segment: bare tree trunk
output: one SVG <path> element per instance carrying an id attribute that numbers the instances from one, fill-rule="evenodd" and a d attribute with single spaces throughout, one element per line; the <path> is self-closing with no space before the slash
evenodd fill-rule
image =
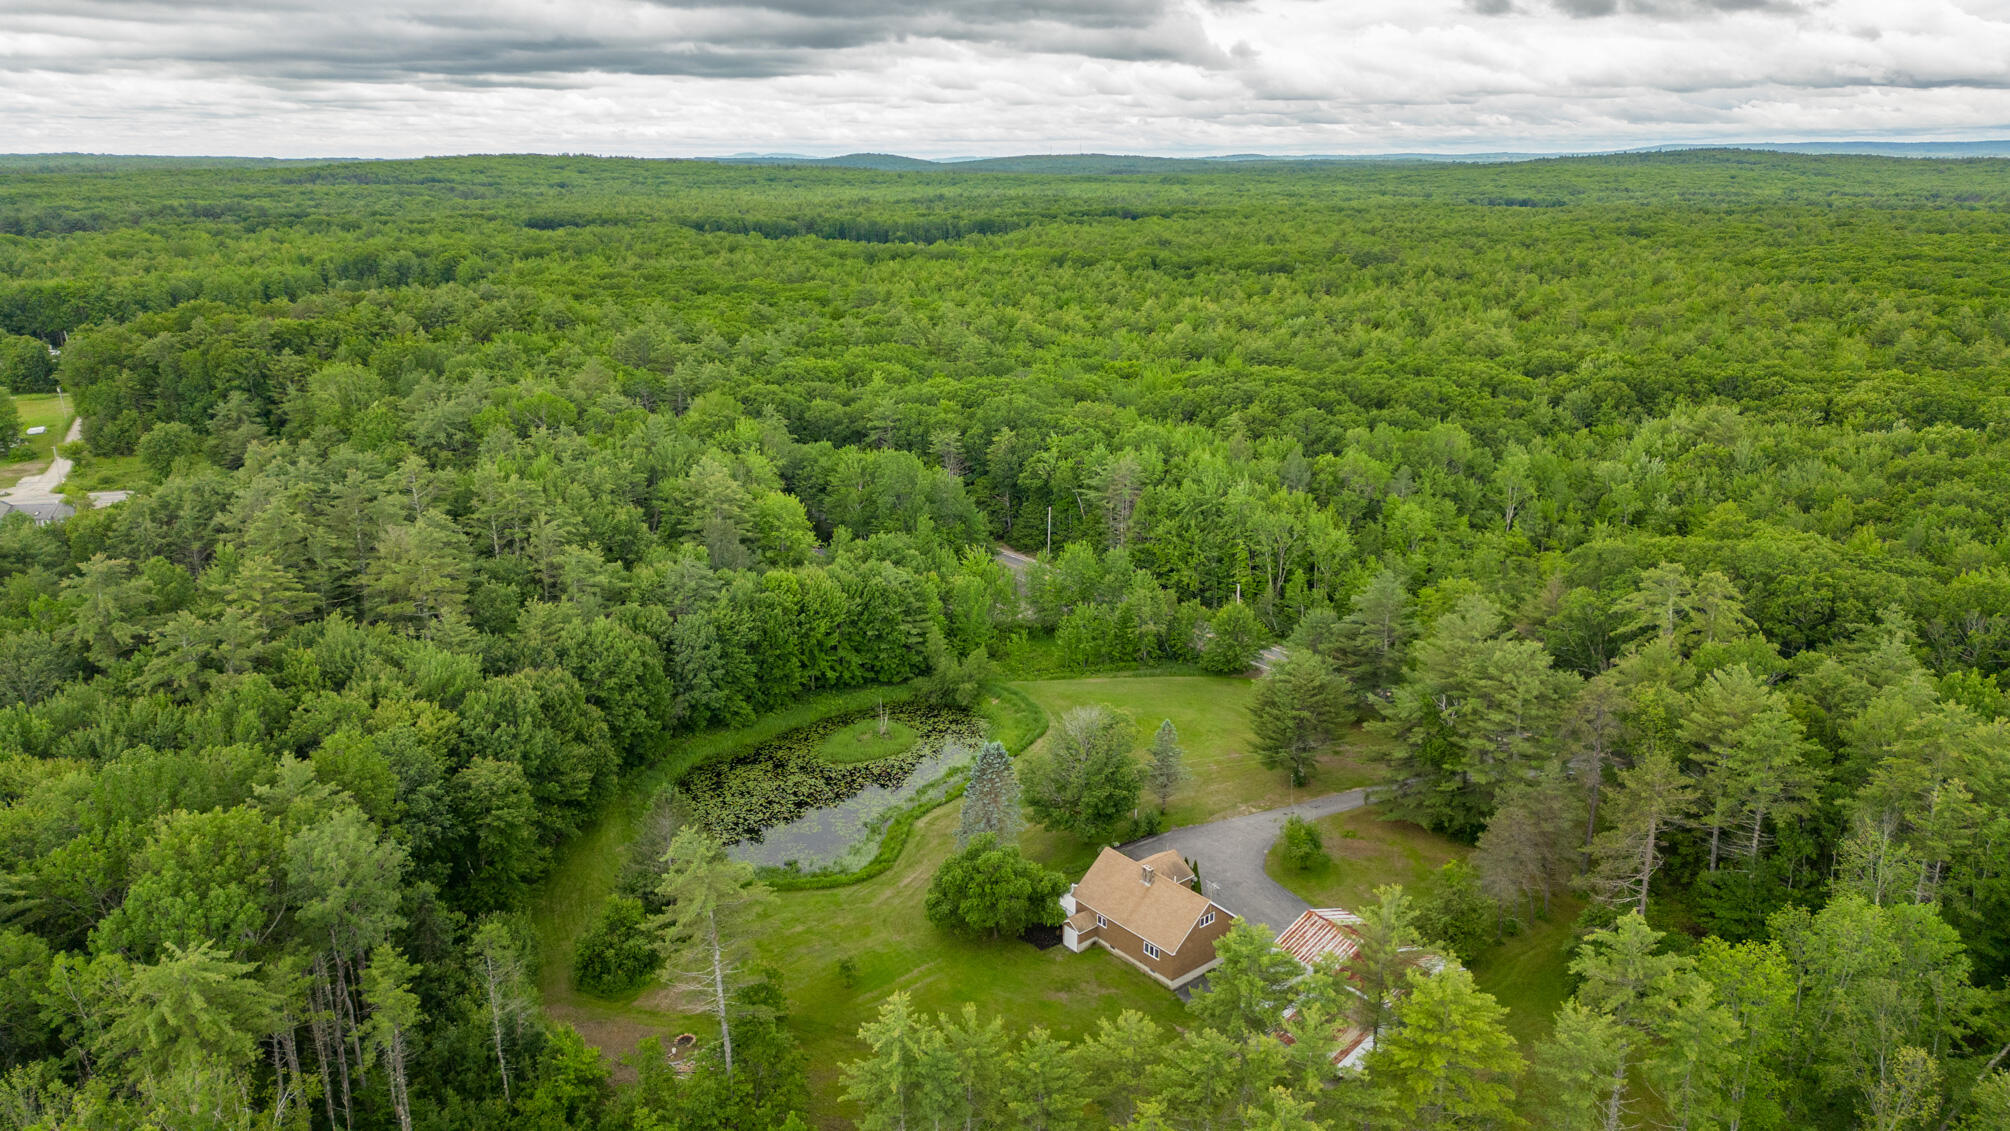
<path id="1" fill-rule="evenodd" d="M 1644 917 L 1647 908 L 1650 882 L 1652 873 L 1655 867 L 1658 833 L 1658 821 L 1649 820 L 1643 852 L 1643 859 L 1637 908 L 1638 913 Z"/>
<path id="2" fill-rule="evenodd" d="M 1620 1064 L 1614 1071 L 1611 1091 L 1606 1106 L 1604 1131 L 1620 1131 L 1623 1112 L 1623 1098 L 1625 1087 L 1626 1068 L 1623 1057 Z"/>
<path id="3" fill-rule="evenodd" d="M 386 1051 L 388 1072 L 393 1103 L 398 1118 L 401 1131 L 412 1131 L 412 1127 L 406 1071 L 406 1053 L 403 1029 L 393 1026 L 391 1030 L 390 1041 Z"/>
<path id="4" fill-rule="evenodd" d="M 510 1087 L 504 1048 L 498 984 L 498 974 L 491 956 L 484 954 L 485 986 L 491 1012 L 493 1044 L 498 1060 L 505 1100 L 510 1101 Z"/>
<path id="5" fill-rule="evenodd" d="M 708 914 L 707 919 L 709 945 L 711 950 L 714 998 L 720 1026 L 724 1069 L 729 1080 L 733 1070 L 732 1047 L 724 975 L 724 958 L 717 927 L 716 915 Z"/>
<path id="6" fill-rule="evenodd" d="M 328 1041 L 327 1026 L 329 1022 L 323 1007 L 325 997 L 323 975 L 323 959 L 317 957 L 315 964 L 315 978 L 311 989 L 312 1011 L 309 1027 L 321 1076 L 324 1101 L 330 1126 L 334 1125 L 336 1118 L 334 1103 L 336 1090 L 329 1071 Z"/>

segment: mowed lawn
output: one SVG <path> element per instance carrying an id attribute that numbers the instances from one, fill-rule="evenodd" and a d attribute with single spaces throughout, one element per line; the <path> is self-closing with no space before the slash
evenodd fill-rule
<path id="1" fill-rule="evenodd" d="M 1001 1016 L 1009 1032 L 1038 1025 L 1069 1039 L 1092 1032 L 1098 1021 L 1132 1008 L 1165 1025 L 1184 1024 L 1184 1008 L 1176 996 L 1127 964 L 1098 949 L 1075 955 L 1058 946 L 1042 951 L 1015 939 L 971 940 L 936 930 L 925 918 L 922 904 L 936 865 L 952 851 L 961 802 L 941 807 L 921 820 L 895 868 L 871 881 L 836 889 L 782 893 L 762 917 L 757 943 L 760 959 L 782 971 L 793 1010 L 792 1024 L 807 1051 L 816 1120 L 824 1126 L 844 1126 L 843 1118 L 857 1114 L 839 1102 L 841 1065 L 866 1051 L 855 1032 L 894 991 L 907 990 L 918 1009 L 953 1014 L 972 1001 L 982 1016 Z M 847 985 L 838 965 L 847 958 L 855 965 L 855 981 Z"/>
<path id="2" fill-rule="evenodd" d="M 1150 742 L 1162 720 L 1171 719 L 1178 733 L 1190 779 L 1173 797 L 1167 814 L 1172 828 L 1273 808 L 1311 797 L 1373 783 L 1379 775 L 1367 756 L 1379 741 L 1354 728 L 1330 755 L 1321 757 L 1308 785 L 1292 789 L 1285 771 L 1264 769 L 1256 756 L 1248 717 L 1256 683 L 1241 677 L 1196 676 L 1126 677 L 1021 682 L 1013 685 L 1038 703 L 1050 716 L 1049 735 L 1032 749 L 1042 751 L 1065 712 L 1076 707 L 1105 704 L 1129 715 L 1137 726 L 1139 759 L 1146 759 Z"/>
<path id="3" fill-rule="evenodd" d="M 1525 1056 L 1551 1034 L 1555 1013 L 1574 989 L 1568 966 L 1578 944 L 1574 924 L 1586 905 L 1584 899 L 1562 892 L 1552 902 L 1549 918 L 1536 921 L 1479 957 L 1472 967 L 1478 987 L 1494 995 L 1509 1011 L 1506 1024 Z"/>
<path id="4" fill-rule="evenodd" d="M 1273 846 L 1266 858 L 1266 873 L 1315 907 L 1357 908 L 1372 898 L 1375 887 L 1396 882 L 1414 896 L 1431 892 L 1438 869 L 1451 860 L 1466 858 L 1471 849 L 1409 822 L 1386 820 L 1371 806 L 1314 821 L 1326 852 L 1326 862 L 1310 869 L 1297 869 L 1285 861 L 1281 845 Z M 1510 1011 L 1506 1023 L 1525 1056 L 1550 1033 L 1555 1012 L 1571 992 L 1568 964 L 1577 942 L 1573 926 L 1585 903 L 1575 896 L 1560 892 L 1547 919 L 1540 919 L 1480 955 L 1472 964 L 1475 982 Z"/>
<path id="5" fill-rule="evenodd" d="M 929 1013 L 957 1014 L 965 1001 L 974 1003 L 983 1017 L 1000 1016 L 1013 1034 L 1038 1025 L 1070 1040 L 1092 1032 L 1099 1021 L 1131 1008 L 1167 1026 L 1185 1023 L 1184 1007 L 1177 997 L 1129 965 L 1098 949 L 1076 955 L 1058 946 L 1042 951 L 1014 938 L 967 939 L 929 925 L 922 907 L 936 865 L 952 851 L 961 805 L 957 801 L 923 816 L 895 867 L 875 878 L 840 888 L 778 893 L 753 924 L 754 965 L 779 970 L 791 1006 L 791 1026 L 806 1051 L 814 1123 L 845 1128 L 857 1112 L 842 1100 L 842 1066 L 867 1052 L 856 1032 L 894 991 L 908 991 L 916 1007 Z M 625 1057 L 643 1038 L 692 1032 L 711 1040 L 717 1028 L 697 1000 L 664 985 L 653 985 L 627 1001 L 607 1001 L 571 990 L 547 974 L 545 989 L 548 1012 L 578 1028 L 586 1040 L 613 1058 Z"/>
<path id="6" fill-rule="evenodd" d="M 10 451 L 0 463 L 0 489 L 13 487 L 21 478 L 47 470 L 55 446 L 67 432 L 72 416 L 66 409 L 70 403 L 67 397 L 61 400 L 54 394 L 24 394 L 13 397 L 23 430 L 36 426 L 47 428 L 44 434 L 27 438 L 23 445 Z"/>
<path id="7" fill-rule="evenodd" d="M 1285 859 L 1281 841 L 1271 847 L 1264 864 L 1267 874 L 1314 907 L 1357 908 L 1371 899 L 1375 888 L 1387 884 L 1401 884 L 1411 895 L 1423 895 L 1434 886 L 1437 870 L 1450 860 L 1466 858 L 1469 848 L 1409 822 L 1385 820 L 1376 808 L 1369 806 L 1313 821 L 1325 847 L 1325 860 L 1309 869 L 1296 868 Z"/>

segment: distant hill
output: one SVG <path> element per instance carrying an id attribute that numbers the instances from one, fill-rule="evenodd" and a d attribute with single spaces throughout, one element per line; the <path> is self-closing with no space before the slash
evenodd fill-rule
<path id="1" fill-rule="evenodd" d="M 314 158 L 286 158 L 219 156 L 160 156 L 70 153 L 20 154 L 0 154 L 0 172 L 74 172 L 111 171 L 143 165 L 154 168 L 169 167 L 201 168 L 246 167 L 316 164 L 365 159 L 336 157 Z"/>
<path id="2" fill-rule="evenodd" d="M 1257 164 L 1360 163 L 1497 163 L 1561 158 L 1726 150 L 1748 150 L 1819 155 L 1862 155 L 1937 159 L 2010 157 L 2010 139 L 1966 142 L 1763 142 L 1697 145 L 1671 144 L 1619 150 L 1530 152 L 1501 151 L 1466 153 L 1401 152 L 1360 155 L 1277 155 L 1253 153 L 1184 157 L 1112 154 L 1034 154 L 1002 157 L 931 160 L 884 153 L 860 153 L 824 158 L 784 154 L 747 154 L 699 159 L 724 163 L 828 166 L 893 171 L 956 171 L 1014 173 L 1132 174 L 1189 171 Z"/>

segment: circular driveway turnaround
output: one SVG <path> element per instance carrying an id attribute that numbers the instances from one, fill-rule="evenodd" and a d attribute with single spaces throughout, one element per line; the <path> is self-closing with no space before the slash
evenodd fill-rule
<path id="1" fill-rule="evenodd" d="M 1133 859 L 1171 849 L 1197 864 L 1204 894 L 1240 918 L 1269 927 L 1273 933 L 1280 932 L 1311 906 L 1271 879 L 1264 870 L 1265 856 L 1291 815 L 1310 820 L 1363 807 L 1369 801 L 1367 788 L 1357 788 L 1270 810 L 1176 829 L 1120 847 Z"/>

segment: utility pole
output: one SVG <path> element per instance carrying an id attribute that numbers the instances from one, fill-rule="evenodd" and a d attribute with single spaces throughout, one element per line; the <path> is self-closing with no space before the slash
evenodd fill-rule
<path id="1" fill-rule="evenodd" d="M 1053 508 L 1051 504 L 1047 508 L 1046 554 L 1051 560 L 1052 524 Z"/>

